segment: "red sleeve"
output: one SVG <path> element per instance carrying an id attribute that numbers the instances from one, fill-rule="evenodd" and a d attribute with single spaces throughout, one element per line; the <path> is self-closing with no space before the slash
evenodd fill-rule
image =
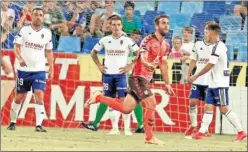
<path id="1" fill-rule="evenodd" d="M 149 44 L 149 40 L 150 42 L 151 38 L 152 37 L 149 36 L 145 37 L 142 41 L 140 45 L 141 51 L 141 52 L 144 51 L 148 51 L 150 49 Z"/>

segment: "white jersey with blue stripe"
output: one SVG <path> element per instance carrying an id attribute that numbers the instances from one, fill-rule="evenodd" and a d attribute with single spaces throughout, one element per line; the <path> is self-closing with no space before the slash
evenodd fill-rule
<path id="1" fill-rule="evenodd" d="M 205 43 L 204 41 L 197 41 L 194 46 L 192 52 L 191 57 L 190 55 L 191 60 L 195 60 L 196 61 L 196 65 L 197 69 L 196 68 L 196 73 L 200 72 L 207 64 L 209 61 L 213 47 L 213 45 Z M 194 82 L 194 84 L 204 86 L 208 86 L 209 74 L 210 72 L 207 73 L 197 78 Z"/>
<path id="2" fill-rule="evenodd" d="M 216 88 L 229 87 L 230 78 L 229 73 L 229 64 L 227 54 L 227 50 L 228 52 L 226 45 L 221 41 L 217 41 L 214 45 L 210 58 L 209 63 L 214 64 L 213 68 L 210 70 L 209 83 L 209 88 Z"/>
<path id="3" fill-rule="evenodd" d="M 18 70 L 28 72 L 42 71 L 46 71 L 46 64 L 45 49 L 52 50 L 53 46 L 52 45 L 52 35 L 50 30 L 46 28 L 42 27 L 38 30 L 33 29 L 31 25 L 30 25 L 22 27 L 19 33 L 15 36 L 14 43 L 17 44 L 21 45 L 21 56 L 24 60 L 27 66 L 17 68 Z"/>

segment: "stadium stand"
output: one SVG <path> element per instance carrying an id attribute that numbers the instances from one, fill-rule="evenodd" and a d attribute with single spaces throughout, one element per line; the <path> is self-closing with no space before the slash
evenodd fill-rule
<path id="1" fill-rule="evenodd" d="M 169 43 L 174 36 L 181 36 L 181 31 L 182 27 L 186 26 L 190 26 L 194 28 L 194 32 L 193 41 L 196 40 L 202 39 L 204 31 L 203 26 L 207 21 L 215 20 L 221 25 L 222 29 L 222 37 L 226 42 L 229 46 L 233 46 L 237 44 L 243 54 L 244 52 L 244 46 L 247 46 L 247 43 L 243 43 L 248 40 L 245 35 L 247 32 L 247 16 L 245 19 L 239 16 L 232 16 L 235 5 L 240 4 L 242 1 L 217 1 L 219 2 L 209 1 L 192 2 L 187 1 L 179 2 L 181 1 L 171 2 L 160 2 L 156 3 L 152 1 L 147 2 L 135 1 L 136 8 L 134 14 L 142 19 L 142 37 L 154 31 L 154 17 L 159 14 L 167 14 L 170 18 L 170 33 L 164 37 L 168 39 Z M 79 37 L 60 37 L 59 42 L 58 49 L 54 47 L 54 50 L 63 51 L 67 51 L 83 53 L 89 53 L 94 45 L 100 38 L 86 38 L 85 42 L 81 42 Z M 12 8 L 15 12 L 14 26 L 16 27 L 16 25 L 19 19 L 19 15 L 22 10 L 25 3 L 24 1 L 10 3 L 9 8 Z M 17 31 L 16 28 L 13 33 L 9 34 L 6 41 L 2 43 L 2 47 L 6 49 L 13 49 L 13 45 L 12 42 Z M 124 1 L 116 1 L 115 10 L 122 16 L 125 12 L 124 8 L 123 10 Z M 61 5 L 63 9 L 62 9 L 65 19 L 70 18 L 70 15 L 66 8 L 67 4 L 61 2 L 57 5 Z M 72 48 L 67 49 L 69 46 L 63 44 L 65 41 L 66 43 L 69 41 L 73 42 L 76 45 Z M 237 57 L 237 59 L 244 60 L 244 56 Z M 53 37 L 53 44 L 56 44 L 56 39 L 57 38 Z M 37 3 L 37 5 L 42 5 L 42 3 Z M 234 50 L 230 49 L 232 51 Z"/>

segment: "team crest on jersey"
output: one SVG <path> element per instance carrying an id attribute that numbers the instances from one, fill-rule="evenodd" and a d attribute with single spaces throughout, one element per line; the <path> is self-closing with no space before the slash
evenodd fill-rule
<path id="1" fill-rule="evenodd" d="M 111 41 L 107 42 L 110 43 L 111 43 Z"/>
<path id="2" fill-rule="evenodd" d="M 44 34 L 41 34 L 41 38 L 43 39 L 44 38 Z"/>
<path id="3" fill-rule="evenodd" d="M 123 40 L 121 40 L 120 42 L 121 46 L 123 44 Z"/>

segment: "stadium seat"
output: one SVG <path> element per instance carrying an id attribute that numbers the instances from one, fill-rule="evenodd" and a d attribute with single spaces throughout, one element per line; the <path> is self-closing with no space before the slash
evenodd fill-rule
<path id="1" fill-rule="evenodd" d="M 226 44 L 235 46 L 238 45 L 247 45 L 247 30 L 246 32 L 242 31 L 235 31 L 227 33 L 226 42 Z"/>
<path id="2" fill-rule="evenodd" d="M 180 9 L 181 2 L 180 1 L 174 2 L 169 1 L 171 2 L 161 2 L 161 0 L 158 4 L 158 6 L 157 10 L 160 11 L 166 12 L 167 15 L 172 14 L 179 13 Z"/>
<path id="3" fill-rule="evenodd" d="M 203 12 L 205 12 L 210 15 L 212 15 L 216 18 L 218 19 L 219 17 L 220 16 L 225 14 L 226 12 L 226 2 L 224 1 L 204 1 Z"/>
<path id="4" fill-rule="evenodd" d="M 139 10 L 142 16 L 143 15 L 147 12 L 146 11 L 150 10 L 153 11 L 155 10 L 155 1 L 148 1 L 140 2 L 142 1 L 133 2 L 135 3 L 135 10 Z"/>
<path id="5" fill-rule="evenodd" d="M 70 52 L 80 52 L 81 48 L 80 50 L 81 39 L 80 37 L 64 36 L 60 36 L 59 42 L 58 46 L 57 51 Z"/>
<path id="6" fill-rule="evenodd" d="M 195 13 L 191 19 L 190 25 L 194 27 L 196 31 L 195 32 L 197 33 L 196 37 L 201 39 L 203 35 L 204 31 L 204 26 L 208 21 L 212 21 L 214 19 L 213 16 L 214 15 L 209 14 L 202 12 L 204 13 Z"/>
<path id="7" fill-rule="evenodd" d="M 200 1 L 196 2 L 182 2 L 181 11 L 181 13 L 186 14 L 188 14 L 192 16 L 196 13 L 202 13 L 203 9 L 203 2 L 199 2 Z"/>
<path id="8" fill-rule="evenodd" d="M 144 35 L 154 32 L 154 19 L 157 15 L 162 14 L 164 14 L 164 12 L 158 11 L 146 11 L 146 12 L 143 19 L 143 23 L 142 34 Z"/>
<path id="9" fill-rule="evenodd" d="M 245 45 L 240 45 L 239 47 L 237 59 L 239 61 L 243 61 L 247 62 L 247 44 Z"/>
<path id="10" fill-rule="evenodd" d="M 180 27 L 189 26 L 190 24 L 191 16 L 187 14 L 184 14 L 179 13 L 175 14 L 171 14 L 170 17 L 170 29 L 173 30 L 178 27 Z"/>
<path id="11" fill-rule="evenodd" d="M 95 45 L 96 43 L 97 45 L 97 42 L 101 39 L 99 38 L 95 38 L 87 37 L 84 42 L 83 49 L 83 53 L 90 54 L 90 53 Z"/>
<path id="12" fill-rule="evenodd" d="M 6 41 L 5 41 L 3 46 L 5 50 L 6 49 L 13 49 L 14 47 L 14 42 L 13 44 L 14 38 L 15 37 L 17 33 L 11 33 L 9 34 L 8 35 Z"/>
<path id="13" fill-rule="evenodd" d="M 221 16 L 219 22 L 223 33 L 225 33 L 229 31 L 241 30 L 241 26 L 242 18 L 239 16 Z"/>

